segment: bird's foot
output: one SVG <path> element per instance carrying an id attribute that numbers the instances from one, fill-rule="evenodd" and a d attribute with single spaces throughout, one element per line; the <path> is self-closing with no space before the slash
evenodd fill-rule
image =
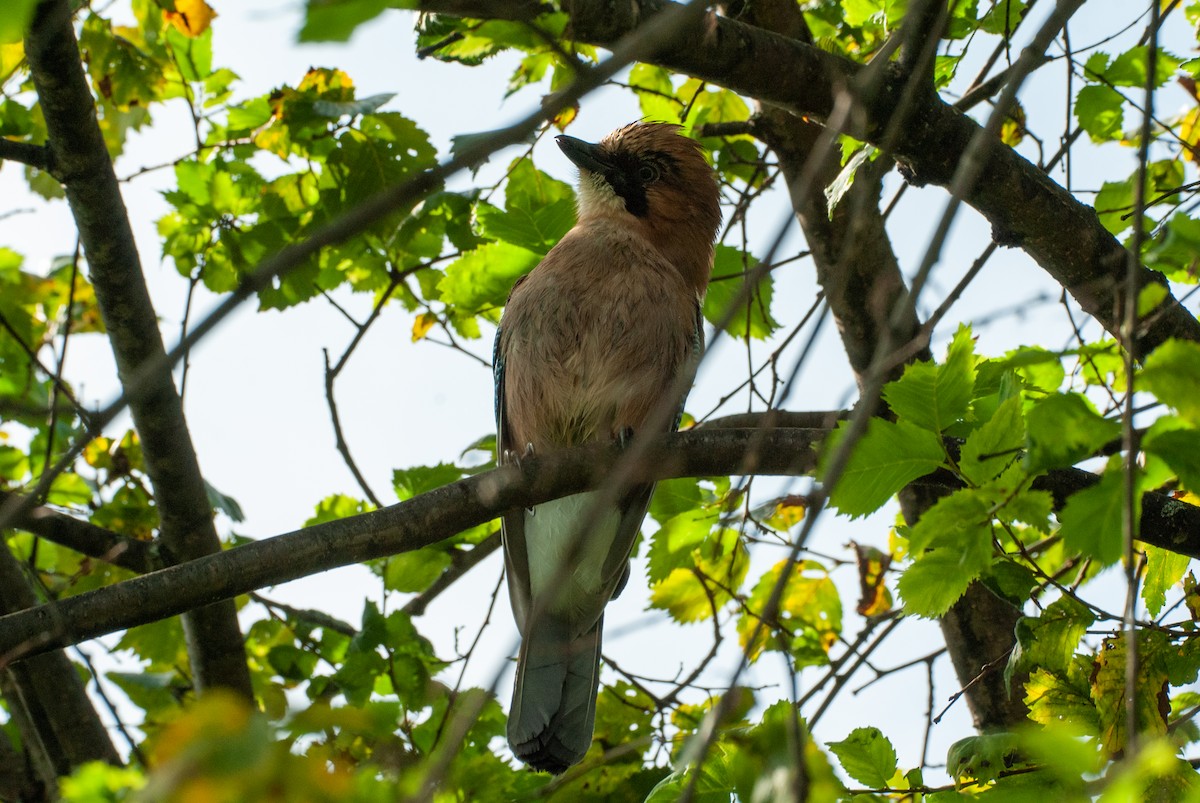
<path id="1" fill-rule="evenodd" d="M 623 449 L 628 447 L 634 436 L 634 431 L 632 427 L 624 427 L 616 432 L 614 439 L 618 446 Z"/>
<path id="2" fill-rule="evenodd" d="M 514 465 L 519 469 L 522 465 L 522 460 L 534 456 L 534 447 L 532 443 L 527 443 L 523 453 L 519 453 L 515 450 L 504 450 L 503 455 L 503 463 Z"/>

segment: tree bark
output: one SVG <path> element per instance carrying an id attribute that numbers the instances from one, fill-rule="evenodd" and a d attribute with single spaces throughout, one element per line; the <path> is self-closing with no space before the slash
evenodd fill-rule
<path id="1" fill-rule="evenodd" d="M 906 100 L 907 74 L 900 67 L 866 68 L 808 44 L 726 18 L 711 16 L 676 30 L 646 61 L 676 70 L 813 119 L 826 120 L 843 94 L 854 100 L 845 133 L 881 147 L 900 164 L 911 183 L 948 186 L 981 126 L 930 91 L 916 94 L 903 124 L 890 131 L 891 119 Z M 1124 315 L 1122 295 L 1127 259 L 1125 248 L 1102 226 L 1093 208 L 1079 201 L 1029 161 L 995 137 L 985 139 L 980 173 L 961 197 L 992 224 L 993 237 L 999 245 L 1022 248 L 1112 335 L 1119 338 Z M 605 47 L 662 10 L 678 5 L 664 0 L 648 0 L 619 6 L 618 12 L 605 0 L 571 0 L 563 5 L 572 18 L 567 33 L 580 42 Z M 1139 358 L 1170 337 L 1200 341 L 1200 323 L 1169 292 L 1162 302 L 1141 320 L 1132 338 L 1132 349 Z M 419 0 L 420 10 L 479 18 L 529 18 L 530 3 L 506 3 L 493 7 L 488 0 Z M 1162 274 L 1142 268 L 1138 273 L 1139 286 L 1167 284 Z"/>
<path id="2" fill-rule="evenodd" d="M 429 546 L 493 519 L 507 510 L 532 506 L 615 482 L 626 484 L 670 478 L 757 474 L 794 476 L 811 473 L 818 456 L 817 446 L 829 429 L 730 429 L 714 427 L 661 436 L 624 451 L 616 446 L 590 446 L 523 459 L 520 467 L 507 466 L 467 478 L 386 508 L 280 535 L 0 618 L 0 667 L 28 656 L 171 616 L 220 600 L 323 571 Z M 1200 559 L 1200 508 L 1157 493 L 1144 494 L 1140 540 Z M 1080 470 L 1057 470 L 1033 483 L 1035 488 L 1051 490 L 1057 500 L 1099 481 L 1099 476 Z M 955 487 L 953 477 L 938 473 L 919 483 Z"/>
<path id="3" fill-rule="evenodd" d="M 87 259 L 89 274 L 139 436 L 160 517 L 163 557 L 169 562 L 189 561 L 221 550 L 212 514 L 179 397 L 166 361 L 164 348 L 117 180 L 97 121 L 94 102 L 84 74 L 68 0 L 43 0 L 38 7 L 24 47 L 48 132 L 50 163 L 63 185 Z M 199 688 L 228 687 L 249 699 L 252 695 L 241 632 L 232 600 L 188 612 L 183 619 L 194 680 Z M 156 363 L 165 366 L 148 378 L 133 382 L 143 366 Z"/>

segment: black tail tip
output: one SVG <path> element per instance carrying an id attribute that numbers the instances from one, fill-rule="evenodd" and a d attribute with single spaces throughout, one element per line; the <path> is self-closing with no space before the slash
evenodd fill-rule
<path id="1" fill-rule="evenodd" d="M 511 745 L 514 755 L 525 764 L 535 770 L 560 775 L 583 758 L 584 753 L 571 750 L 553 737 L 544 744 L 535 739 L 525 743 Z"/>

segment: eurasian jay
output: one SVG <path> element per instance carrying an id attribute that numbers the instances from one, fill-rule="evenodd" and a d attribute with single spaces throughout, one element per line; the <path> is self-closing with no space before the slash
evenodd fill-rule
<path id="1" fill-rule="evenodd" d="M 697 143 L 681 135 L 677 125 L 634 122 L 591 144 L 569 136 L 557 136 L 557 145 L 579 169 L 578 222 L 531 272 L 516 283 L 507 302 L 494 347 L 499 460 L 513 461 L 523 454 L 630 437 L 658 418 L 664 431 L 676 428 L 682 402 L 679 376 L 693 368 L 703 346 L 701 306 L 713 264 L 713 242 L 721 219 L 718 184 Z M 503 545 L 511 604 L 521 638 L 507 736 L 515 756 L 536 769 L 560 773 L 584 757 L 593 737 L 603 611 L 628 578 L 630 554 L 654 486 L 643 483 L 627 490 L 611 509 L 595 510 L 595 492 L 579 494 L 503 516 Z"/>

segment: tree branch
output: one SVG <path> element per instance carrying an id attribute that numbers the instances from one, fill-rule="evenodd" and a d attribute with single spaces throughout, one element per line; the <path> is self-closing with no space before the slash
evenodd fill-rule
<path id="1" fill-rule="evenodd" d="M 68 1 L 45 0 L 38 7 L 24 47 L 49 136 L 49 149 L 65 190 L 87 258 L 90 276 L 124 388 L 130 395 L 130 410 L 139 435 L 162 524 L 161 537 L 171 561 L 187 561 L 221 550 L 194 449 L 165 354 L 155 312 L 146 287 L 128 216 L 97 120 L 92 96 L 84 74 Z M 242 636 L 232 601 L 221 601 L 217 605 L 188 612 L 184 622 L 190 660 L 198 685 L 231 687 L 249 699 L 252 695 Z M 145 364 L 164 364 L 135 388 L 129 385 Z"/>
<path id="2" fill-rule="evenodd" d="M 668 478 L 749 474 L 791 476 L 810 474 L 815 467 L 818 445 L 828 429 L 733 429 L 707 428 L 657 437 L 647 443 L 642 459 L 630 466 L 617 446 L 597 445 L 537 456 L 447 485 L 390 507 L 270 538 L 0 618 L 0 667 L 25 657 L 157 620 L 250 591 L 343 566 L 426 547 L 491 520 L 506 510 L 530 506 L 602 486 L 615 473 L 631 484 Z M 1200 557 L 1200 508 L 1150 492 L 1143 497 L 1142 541 L 1193 557 Z M 1098 476 L 1079 470 L 1055 471 L 1034 485 L 1053 489 L 1057 501 L 1100 480 Z M 927 482 L 944 484 L 947 477 L 935 474 Z"/>
<path id="3" fill-rule="evenodd" d="M 38 506 L 20 515 L 10 525 L 25 530 L 47 540 L 93 558 L 140 573 L 145 573 L 162 567 L 162 563 L 156 556 L 153 544 L 122 535 L 44 506 Z M 14 494 L 0 490 L 0 505 L 4 504 Z"/>
<path id="4" fill-rule="evenodd" d="M 10 161 L 20 163 L 39 170 L 55 174 L 51 166 L 51 151 L 45 146 L 41 146 L 0 137 L 0 161 Z"/>
<path id="5" fill-rule="evenodd" d="M 1014 150 L 991 137 L 978 178 L 962 197 L 989 220 L 998 244 L 1022 248 L 1114 336 L 1120 335 L 1123 310 L 1121 292 L 1127 252 L 1100 223 L 1094 209 L 1078 200 Z M 857 92 L 862 67 L 831 53 L 727 18 L 711 16 L 678 29 L 645 61 L 674 69 L 811 118 L 826 119 L 833 111 L 837 95 Z M 948 186 L 971 141 L 980 129 L 979 124 L 931 93 L 921 93 L 910 115 L 914 124 L 901 127 L 893 142 L 885 143 L 912 183 Z M 613 13 L 605 0 L 574 0 L 565 4 L 572 18 L 568 33 L 579 41 L 604 47 L 654 15 L 677 5 L 665 0 L 643 0 L 626 13 Z M 859 104 L 846 132 L 879 146 L 904 93 L 905 76 L 902 69 L 883 69 L 877 93 L 858 98 Z M 1133 349 L 1140 357 L 1170 337 L 1200 340 L 1200 323 L 1169 294 L 1153 312 L 1141 320 L 1133 339 Z M 506 8 L 493 10 L 488 0 L 421 0 L 420 10 L 489 19 L 504 17 Z M 1141 286 L 1167 283 L 1159 273 L 1141 269 L 1138 280 Z"/>

